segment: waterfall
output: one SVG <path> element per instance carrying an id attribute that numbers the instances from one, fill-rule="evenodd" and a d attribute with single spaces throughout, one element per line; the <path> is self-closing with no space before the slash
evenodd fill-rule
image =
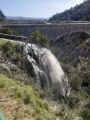
<path id="1" fill-rule="evenodd" d="M 67 78 L 65 78 L 65 75 L 61 66 L 60 65 L 60 64 L 56 58 L 51 52 L 51 51 L 45 48 L 41 48 L 40 46 L 33 44 L 28 43 L 27 46 L 26 44 L 24 49 L 25 49 L 26 56 L 32 70 L 35 76 L 37 81 L 41 83 L 41 84 L 43 87 L 46 83 L 47 87 L 51 87 L 55 90 L 56 90 L 62 94 L 64 96 L 66 96 L 68 93 L 69 95 L 68 82 Z"/>

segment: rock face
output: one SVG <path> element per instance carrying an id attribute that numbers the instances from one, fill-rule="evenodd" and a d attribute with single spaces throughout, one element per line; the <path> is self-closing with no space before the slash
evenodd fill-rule
<path id="1" fill-rule="evenodd" d="M 55 41 L 52 42 L 51 47 L 56 51 L 54 51 L 57 56 L 59 60 L 61 60 L 66 63 L 69 63 L 71 65 L 77 65 L 77 64 L 79 60 L 79 56 L 84 57 L 90 57 L 90 35 L 88 33 L 82 32 L 75 32 L 77 33 L 68 34 L 60 38 Z"/>

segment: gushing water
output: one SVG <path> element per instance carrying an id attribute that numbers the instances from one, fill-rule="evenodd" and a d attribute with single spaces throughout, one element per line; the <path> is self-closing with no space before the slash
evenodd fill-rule
<path id="1" fill-rule="evenodd" d="M 45 48 L 42 48 L 34 44 L 28 44 L 25 46 L 25 50 L 28 61 L 29 62 L 33 72 L 36 77 L 37 81 L 41 83 L 42 86 L 46 85 L 45 84 L 49 87 L 51 87 L 55 90 L 56 90 L 62 94 L 64 97 L 67 94 L 69 89 L 68 88 L 68 82 L 66 78 L 65 79 L 65 75 L 60 65 L 60 64 L 53 54 L 52 55 L 51 51 Z"/>

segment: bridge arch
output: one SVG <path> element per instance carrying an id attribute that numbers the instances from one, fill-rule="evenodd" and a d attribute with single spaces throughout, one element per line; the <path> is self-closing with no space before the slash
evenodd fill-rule
<path id="1" fill-rule="evenodd" d="M 49 40 L 54 39 L 56 39 L 58 36 L 61 37 L 64 35 L 69 34 L 75 32 L 81 31 L 90 32 L 90 23 L 66 23 L 62 24 L 31 24 L 23 25 L 25 24 L 21 25 L 23 24 L 18 25 L 20 24 L 16 25 L 6 25 L 2 27 L 8 27 L 13 30 L 18 32 L 19 34 L 24 35 L 28 37 L 32 34 L 32 32 L 36 31 L 36 30 L 40 31 L 41 34 L 46 35 L 48 36 Z"/>

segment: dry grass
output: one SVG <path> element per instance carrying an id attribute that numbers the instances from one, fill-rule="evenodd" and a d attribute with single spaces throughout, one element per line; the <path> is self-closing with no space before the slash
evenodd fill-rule
<path id="1" fill-rule="evenodd" d="M 0 108 L 5 118 L 5 120 L 56 120 L 57 118 L 57 116 L 55 116 L 55 113 L 52 107 L 50 107 L 50 104 L 45 100 L 41 100 L 41 99 L 38 92 L 34 91 L 29 85 L 25 85 L 22 83 L 18 81 L 14 81 L 14 80 L 9 78 L 4 75 L 0 74 L 0 94 L 1 92 L 0 97 Z M 27 96 L 31 97 L 30 98 L 29 100 Z M 25 100 L 26 98 L 26 102 L 25 104 Z"/>

